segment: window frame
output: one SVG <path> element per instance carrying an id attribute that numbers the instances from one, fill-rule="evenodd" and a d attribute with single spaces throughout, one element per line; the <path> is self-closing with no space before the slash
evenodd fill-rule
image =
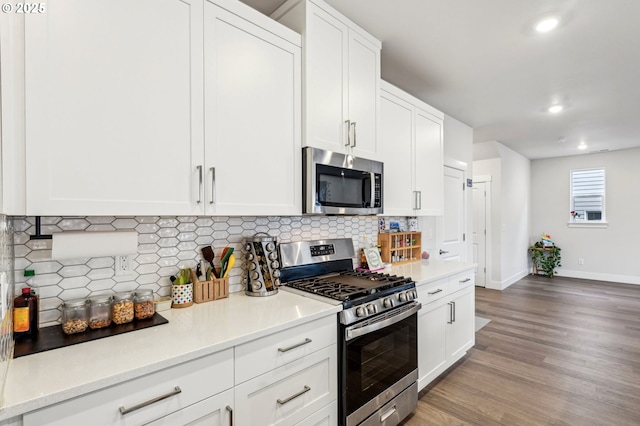
<path id="1" fill-rule="evenodd" d="M 607 190 L 606 167 L 593 167 L 591 168 L 571 169 L 569 175 L 569 212 L 574 211 L 575 198 L 580 196 L 575 196 L 573 187 L 574 183 L 574 172 L 597 171 L 602 171 L 603 179 L 603 191 L 601 195 L 602 199 L 601 220 L 589 220 L 586 218 L 577 220 L 574 216 L 569 213 L 568 227 L 585 228 L 605 228 L 609 225 L 606 219 L 606 194 Z M 587 213 L 585 210 L 585 216 Z"/>

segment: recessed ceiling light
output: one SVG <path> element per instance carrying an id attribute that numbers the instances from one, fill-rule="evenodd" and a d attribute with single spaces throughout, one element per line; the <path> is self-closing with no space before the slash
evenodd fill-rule
<path id="1" fill-rule="evenodd" d="M 561 105 L 554 105 L 548 108 L 548 112 L 553 113 L 558 113 L 562 111 L 563 110 L 563 106 Z"/>
<path id="2" fill-rule="evenodd" d="M 557 27 L 559 23 L 559 19 L 557 18 L 551 17 L 553 18 L 547 18 L 542 20 L 537 23 L 535 27 L 536 31 L 544 33 L 544 32 L 548 32 L 552 30 Z"/>

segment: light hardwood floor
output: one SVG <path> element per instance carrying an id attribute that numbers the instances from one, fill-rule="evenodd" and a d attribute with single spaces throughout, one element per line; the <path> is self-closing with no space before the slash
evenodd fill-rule
<path id="1" fill-rule="evenodd" d="M 422 392 L 416 411 L 402 426 L 448 425 L 640 425 L 640 286 L 555 277 L 551 280 L 544 277 L 526 277 L 504 291 L 476 289 L 476 315 L 492 320 L 476 334 L 476 344 L 461 361 Z"/>

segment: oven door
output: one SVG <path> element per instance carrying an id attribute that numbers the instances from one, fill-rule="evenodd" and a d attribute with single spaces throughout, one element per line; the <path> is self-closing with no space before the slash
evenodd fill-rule
<path id="1" fill-rule="evenodd" d="M 421 307 L 420 303 L 415 302 L 371 318 L 351 326 L 342 326 L 343 335 L 341 361 L 341 415 L 347 425 L 358 424 L 390 400 L 398 395 L 417 380 L 417 312 Z"/>

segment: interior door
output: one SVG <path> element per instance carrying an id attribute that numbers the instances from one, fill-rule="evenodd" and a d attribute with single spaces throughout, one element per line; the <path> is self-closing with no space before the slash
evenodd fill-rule
<path id="1" fill-rule="evenodd" d="M 486 188 L 489 183 L 483 182 L 474 182 L 473 187 L 473 260 L 476 265 L 475 272 L 475 286 L 486 287 L 486 236 L 487 202 L 486 198 L 487 194 Z"/>
<path id="2" fill-rule="evenodd" d="M 464 241 L 465 237 L 464 232 L 464 171 L 445 166 L 444 169 L 444 214 L 442 218 L 442 234 L 438 252 L 440 259 L 447 260 L 464 261 Z"/>

